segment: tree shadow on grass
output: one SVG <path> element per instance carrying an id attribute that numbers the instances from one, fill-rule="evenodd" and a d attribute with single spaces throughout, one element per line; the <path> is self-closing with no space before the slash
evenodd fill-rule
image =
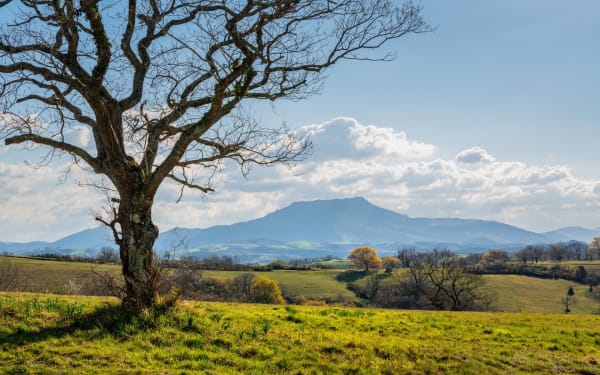
<path id="1" fill-rule="evenodd" d="M 123 333 L 124 327 L 129 326 L 140 326 L 136 317 L 129 314 L 119 305 L 107 305 L 99 308 L 90 313 L 85 314 L 62 326 L 45 327 L 38 330 L 32 331 L 18 327 L 16 330 L 8 334 L 0 333 L 0 348 L 4 349 L 8 349 L 38 342 L 43 342 L 49 339 L 56 338 L 61 338 L 72 334 L 78 331 L 88 331 L 86 336 L 88 340 L 108 334 L 119 335 Z"/>
<path id="2" fill-rule="evenodd" d="M 347 270 L 348 271 L 341 272 L 336 275 L 336 280 L 342 282 L 354 282 L 363 278 L 370 274 L 370 273 L 365 271 Z"/>

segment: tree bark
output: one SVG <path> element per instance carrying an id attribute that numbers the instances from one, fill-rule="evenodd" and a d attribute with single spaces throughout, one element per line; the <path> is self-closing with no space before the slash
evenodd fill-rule
<path id="1" fill-rule="evenodd" d="M 145 196 L 143 186 L 135 185 L 121 193 L 121 199 L 118 212 L 118 221 L 121 231 L 121 236 L 118 240 L 122 265 L 122 271 L 124 278 L 126 295 L 123 301 L 124 307 L 131 312 L 138 313 L 147 308 L 152 307 L 155 303 L 161 280 L 154 253 L 154 245 L 159 233 L 158 227 L 152 221 L 152 209 L 153 198 Z"/>

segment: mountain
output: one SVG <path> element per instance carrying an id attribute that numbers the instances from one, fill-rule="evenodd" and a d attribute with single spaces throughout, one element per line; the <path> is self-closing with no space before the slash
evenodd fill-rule
<path id="1" fill-rule="evenodd" d="M 97 227 L 99 228 L 89 229 L 70 235 L 52 243 L 50 247 L 66 249 L 99 249 L 106 246 L 115 248 L 114 240 L 112 236 L 112 232 L 106 227 Z"/>
<path id="2" fill-rule="evenodd" d="M 573 240 L 586 242 L 590 242 L 595 237 L 600 235 L 600 228 L 593 229 L 589 229 L 580 227 L 565 227 L 553 231 L 545 232 L 544 235 L 551 238 L 555 241 L 564 241 Z"/>
<path id="3" fill-rule="evenodd" d="M 319 243 L 403 243 L 408 245 L 420 242 L 432 243 L 445 242 L 476 245 L 544 242 L 547 238 L 541 234 L 531 232 L 499 222 L 478 220 L 413 218 L 373 205 L 363 198 L 350 198 L 346 199 L 321 200 L 306 202 L 298 202 L 258 219 L 225 226 L 217 226 L 205 229 L 174 229 L 180 238 L 185 238 L 191 246 L 255 239 L 268 239 L 285 242 L 304 241 Z"/>
<path id="4" fill-rule="evenodd" d="M 41 249 L 45 248 L 51 244 L 48 242 L 36 241 L 34 242 L 23 243 L 7 242 L 0 242 L 0 253 L 8 253 L 19 254 L 26 253 L 33 249 Z"/>
<path id="5" fill-rule="evenodd" d="M 175 228 L 161 233 L 156 243 L 156 249 L 160 254 L 175 248 L 180 250 L 184 247 L 196 256 L 217 255 L 237 255 L 242 260 L 284 258 L 316 257 L 329 254 L 345 256 L 353 246 L 367 244 L 377 247 L 383 255 L 393 253 L 402 247 L 430 248 L 435 247 L 451 249 L 457 251 L 485 251 L 492 248 L 517 249 L 525 244 L 546 243 L 573 240 L 589 241 L 600 232 L 600 228 L 593 230 L 576 227 L 567 227 L 544 233 L 537 233 L 494 221 L 457 219 L 453 218 L 413 218 L 372 204 L 363 198 L 340 199 L 297 202 L 258 219 L 227 225 L 221 225 L 203 229 L 191 228 Z M 51 251 L 64 252 L 72 251 L 80 253 L 92 254 L 103 246 L 115 247 L 109 230 L 105 226 L 76 233 L 51 243 L 39 242 L 25 244 L 5 243 L 0 242 L 0 250 L 20 254 L 32 254 Z"/>

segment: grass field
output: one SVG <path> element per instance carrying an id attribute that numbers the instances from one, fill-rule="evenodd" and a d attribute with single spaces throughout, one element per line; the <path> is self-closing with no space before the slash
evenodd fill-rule
<path id="1" fill-rule="evenodd" d="M 69 262 L 37 259 L 22 257 L 0 257 L 0 261 L 6 261 L 10 263 L 18 270 L 20 286 L 27 291 L 41 293 L 66 293 L 69 288 L 69 283 L 72 282 L 81 285 L 91 280 L 93 272 L 111 272 L 118 276 L 120 271 L 120 267 L 116 265 L 109 265 L 75 262 Z"/>
<path id="2" fill-rule="evenodd" d="M 149 315 L 143 320 L 112 321 L 115 301 L 103 298 L 77 297 L 2 293 L 0 297 L 0 372 L 8 374 L 79 374 L 83 373 L 180 374 L 395 374 L 402 373 L 425 374 L 505 374 L 509 373 L 554 374 L 561 373 L 600 374 L 600 316 L 526 313 L 463 313 L 404 311 L 326 307 L 253 305 L 217 303 L 185 302 L 173 313 L 157 317 Z"/>
<path id="3" fill-rule="evenodd" d="M 570 286 L 574 287 L 576 303 L 570 307 L 573 314 L 600 314 L 600 301 L 591 297 L 586 286 L 563 280 L 554 280 L 512 275 L 484 275 L 485 289 L 495 295 L 495 302 L 492 307 L 495 311 L 514 312 L 526 311 L 544 313 L 560 313 L 564 311 L 562 300 Z M 111 272 L 118 276 L 121 267 L 114 265 L 95 265 L 84 263 L 53 261 L 25 258 L 10 258 L 26 282 L 26 291 L 42 293 L 67 293 L 71 281 L 81 284 L 92 278 L 92 270 L 96 272 Z M 280 270 L 260 273 L 278 282 L 283 291 L 288 295 L 305 297 L 312 300 L 327 299 L 338 299 L 348 301 L 358 301 L 357 297 L 348 289 L 346 283 L 335 278 L 345 270 L 333 269 L 304 271 Z M 224 279 L 231 279 L 244 271 L 202 271 L 203 277 L 212 277 Z M 586 264 L 586 268 L 600 266 L 600 262 Z"/>
<path id="4" fill-rule="evenodd" d="M 509 312 L 519 312 L 524 311 L 542 313 L 560 313 L 564 311 L 564 305 L 562 301 L 566 294 L 569 287 L 573 287 L 575 292 L 575 303 L 570 306 L 572 314 L 600 314 L 600 301 L 591 297 L 587 286 L 564 280 L 543 279 L 516 275 L 483 275 L 484 290 L 493 295 L 495 301 L 491 307 L 494 311 Z M 265 273 L 267 277 L 277 281 L 281 287 L 288 295 L 305 296 L 311 299 L 319 299 L 334 298 L 340 296 L 347 301 L 358 301 L 357 297 L 351 291 L 346 288 L 346 283 L 335 279 L 343 271 L 337 270 L 292 271 L 281 270 Z M 219 271 L 203 271 L 204 276 L 227 279 L 235 277 L 241 272 Z"/>
<path id="5" fill-rule="evenodd" d="M 485 289 L 495 294 L 495 301 L 492 307 L 495 311 L 517 312 L 521 311 L 545 313 L 560 313 L 564 311 L 562 300 L 566 295 L 568 288 L 573 287 L 575 294 L 575 303 L 569 307 L 572 313 L 595 314 L 600 314 L 600 300 L 594 299 L 590 294 L 587 286 L 564 280 L 554 280 L 515 275 L 484 275 Z"/>
<path id="6" fill-rule="evenodd" d="M 320 299 L 335 298 L 340 296 L 347 300 L 352 301 L 356 300 L 355 294 L 346 288 L 346 283 L 336 280 L 336 276 L 344 270 L 329 269 L 324 270 L 299 271 L 291 270 L 278 270 L 260 273 L 278 282 L 282 291 L 289 295 L 298 296 L 304 296 L 311 299 Z M 244 272 L 220 271 L 203 271 L 203 277 L 216 277 L 226 279 L 232 278 Z"/>

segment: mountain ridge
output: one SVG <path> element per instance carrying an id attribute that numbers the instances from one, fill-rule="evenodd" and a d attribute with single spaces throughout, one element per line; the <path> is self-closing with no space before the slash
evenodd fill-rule
<path id="1" fill-rule="evenodd" d="M 404 214 L 374 205 L 362 197 L 296 202 L 258 218 L 227 225 L 219 225 L 206 228 L 174 228 L 161 233 L 156 243 L 156 249 L 159 254 L 175 248 L 183 248 L 217 254 L 219 249 L 231 253 L 244 253 L 250 251 L 268 253 L 274 256 L 283 249 L 305 256 L 307 252 L 342 248 L 346 245 L 367 244 L 389 251 L 408 246 L 420 248 L 444 246 L 459 251 L 476 250 L 481 251 L 496 248 L 514 249 L 527 244 L 580 240 L 588 242 L 600 232 L 600 228 L 592 229 L 577 227 L 567 227 L 543 233 L 537 233 L 496 221 L 474 219 L 410 217 Z M 93 254 L 103 246 L 116 247 L 107 228 L 99 227 L 75 233 L 53 242 L 11 243 L 0 242 L 0 252 L 10 252 L 30 255 L 34 253 L 57 251 Z M 280 254 L 287 257 L 291 254 Z"/>

